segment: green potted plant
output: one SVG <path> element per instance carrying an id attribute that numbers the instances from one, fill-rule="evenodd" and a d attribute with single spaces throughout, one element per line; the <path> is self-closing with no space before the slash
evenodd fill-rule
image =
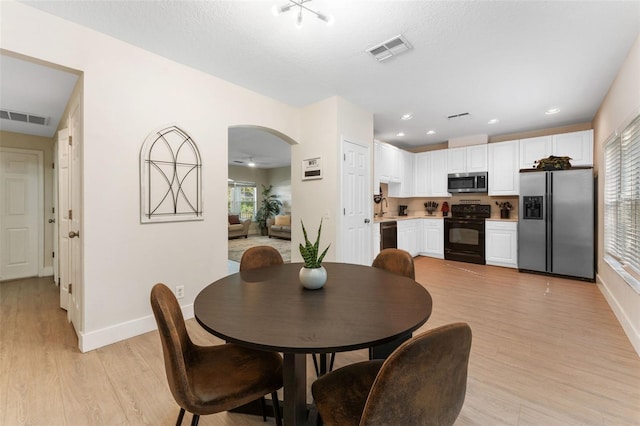
<path id="1" fill-rule="evenodd" d="M 256 221 L 263 236 L 267 235 L 268 226 L 266 221 L 270 218 L 278 214 L 283 203 L 277 199 L 277 194 L 271 194 L 273 187 L 272 185 L 266 186 L 262 184 L 262 201 L 256 213 Z"/>
<path id="2" fill-rule="evenodd" d="M 299 249 L 304 261 L 304 267 L 300 269 L 299 277 L 301 282 L 305 288 L 312 289 L 318 289 L 323 287 L 326 281 L 326 270 L 321 264 L 328 251 L 330 243 L 319 256 L 319 247 L 322 225 L 322 219 L 318 231 L 316 241 L 312 244 L 309 240 L 303 221 L 301 220 L 302 227 L 305 244 L 299 243 Z"/>

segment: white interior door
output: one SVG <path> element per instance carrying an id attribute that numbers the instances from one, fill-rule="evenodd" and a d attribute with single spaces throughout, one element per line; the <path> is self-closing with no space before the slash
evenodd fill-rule
<path id="1" fill-rule="evenodd" d="M 35 276 L 39 274 L 42 257 L 40 240 L 42 211 L 41 190 L 42 152 L 5 148 L 0 150 L 0 225 L 0 280 L 14 279 Z"/>
<path id="2" fill-rule="evenodd" d="M 69 160 L 70 178 L 69 176 L 70 208 L 72 214 L 69 215 L 69 233 L 70 257 L 69 272 L 72 289 L 69 293 L 68 320 L 72 322 L 77 334 L 81 329 L 81 305 L 83 297 L 82 251 L 81 236 L 81 220 L 82 216 L 81 203 L 81 155 L 82 143 L 81 112 L 80 105 L 76 104 L 71 110 L 69 121 L 69 134 L 72 141 L 70 145 Z"/>
<path id="3" fill-rule="evenodd" d="M 343 154 L 342 171 L 342 206 L 343 210 L 342 221 L 342 246 L 339 252 L 342 262 L 366 265 L 370 265 L 372 261 L 372 248 L 371 244 L 372 226 L 370 222 L 372 210 L 371 203 L 372 193 L 370 187 L 371 174 L 370 169 L 370 147 L 343 140 L 342 147 Z"/>
<path id="4" fill-rule="evenodd" d="M 70 228 L 69 218 L 70 206 L 69 191 L 70 183 L 69 154 L 70 149 L 69 142 L 69 129 L 63 129 L 58 132 L 57 151 L 57 159 L 56 163 L 57 171 L 57 178 L 58 196 L 57 209 L 58 247 L 56 255 L 57 259 L 59 279 L 60 307 L 66 310 L 68 309 L 68 286 L 70 282 L 69 271 L 70 253 L 68 236 Z"/>
<path id="5" fill-rule="evenodd" d="M 58 182 L 57 167 L 56 165 L 58 157 L 58 142 L 57 139 L 54 143 L 53 155 L 54 161 L 52 184 L 53 188 L 53 195 L 52 199 L 53 203 L 53 210 L 48 223 L 54 222 L 52 223 L 53 235 L 53 250 L 54 254 L 53 259 L 53 263 L 54 283 L 59 285 L 59 274 L 58 270 L 59 266 L 58 259 L 59 253 L 58 246 L 59 236 L 58 232 L 59 232 L 56 216 L 59 210 L 58 205 L 58 198 L 59 194 L 58 187 Z"/>

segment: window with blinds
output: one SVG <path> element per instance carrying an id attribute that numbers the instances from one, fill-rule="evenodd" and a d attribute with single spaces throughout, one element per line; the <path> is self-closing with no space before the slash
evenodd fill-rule
<path id="1" fill-rule="evenodd" d="M 604 158 L 604 230 L 606 259 L 636 290 L 640 292 L 640 116 L 638 116 L 618 135 L 614 137 L 605 145 Z"/>

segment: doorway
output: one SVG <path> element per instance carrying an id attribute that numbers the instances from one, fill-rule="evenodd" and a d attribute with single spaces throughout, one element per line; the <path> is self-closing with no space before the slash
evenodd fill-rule
<path id="1" fill-rule="evenodd" d="M 38 276 L 42 274 L 43 255 L 43 199 L 44 195 L 43 186 L 43 153 L 39 151 L 10 148 L 0 148 L 0 199 L 2 206 L 0 210 L 0 280 L 8 280 Z"/>

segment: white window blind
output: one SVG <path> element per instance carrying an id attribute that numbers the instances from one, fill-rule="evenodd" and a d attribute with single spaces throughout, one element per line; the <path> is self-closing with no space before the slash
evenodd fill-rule
<path id="1" fill-rule="evenodd" d="M 640 116 L 638 116 L 617 136 L 607 143 L 604 154 L 605 170 L 604 197 L 604 213 L 605 249 L 608 255 L 614 258 L 619 264 L 623 271 L 635 277 L 637 283 L 640 276 Z"/>

